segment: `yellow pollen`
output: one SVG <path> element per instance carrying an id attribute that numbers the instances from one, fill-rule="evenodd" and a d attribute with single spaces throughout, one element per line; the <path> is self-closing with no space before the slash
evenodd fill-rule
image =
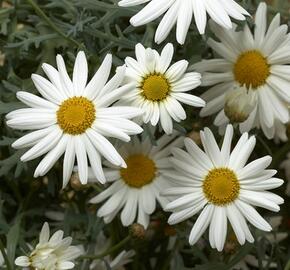
<path id="1" fill-rule="evenodd" d="M 61 129 L 66 133 L 73 135 L 78 135 L 84 133 L 87 129 L 91 127 L 95 119 L 95 107 L 93 103 L 84 97 L 73 97 L 66 100 L 61 104 L 59 109 L 57 112 L 57 122 Z"/>
<path id="2" fill-rule="evenodd" d="M 156 167 L 154 162 L 149 158 L 146 156 L 142 154 L 134 154 L 136 155 L 132 155 L 126 159 L 127 168 L 122 168 L 120 171 L 121 176 L 124 182 L 128 185 L 135 188 L 141 188 L 141 187 L 150 183 L 154 180 L 156 171 Z"/>
<path id="3" fill-rule="evenodd" d="M 152 101 L 160 101 L 166 98 L 170 90 L 170 85 L 168 81 L 164 75 L 158 74 L 152 74 L 143 79 L 141 87 L 143 91 L 142 93 L 145 98 Z"/>
<path id="4" fill-rule="evenodd" d="M 255 89 L 265 84 L 267 79 L 270 74 L 270 67 L 266 59 L 259 51 L 254 50 L 248 51 L 241 54 L 238 58 L 234 66 L 234 71 L 235 80 L 240 83 L 243 87 L 244 85 L 248 88 L 253 87 L 251 88 Z"/>
<path id="5" fill-rule="evenodd" d="M 203 191 L 205 195 L 209 202 L 220 206 L 228 204 L 234 201 L 238 197 L 240 188 L 239 182 L 235 173 L 231 170 L 227 168 L 215 168 L 210 171 L 205 178 L 203 185 Z"/>

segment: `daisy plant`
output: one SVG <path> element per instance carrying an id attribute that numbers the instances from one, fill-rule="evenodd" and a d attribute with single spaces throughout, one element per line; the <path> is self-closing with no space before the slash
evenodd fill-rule
<path id="1" fill-rule="evenodd" d="M 159 269 L 166 270 L 201 269 L 230 270 L 265 268 L 290 270 L 289 250 L 290 160 L 290 68 L 290 1 L 276 0 L 63 0 L 2 0 L 0 4 L 0 114 L 2 121 L 0 132 L 0 268 L 31 270 L 90 270 Z"/>

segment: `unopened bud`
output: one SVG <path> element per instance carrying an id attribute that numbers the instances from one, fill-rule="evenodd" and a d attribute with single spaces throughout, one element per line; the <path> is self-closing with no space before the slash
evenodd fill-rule
<path id="1" fill-rule="evenodd" d="M 172 236 L 176 235 L 176 229 L 174 227 L 167 224 L 166 226 L 165 224 L 164 233 L 166 236 Z"/>
<path id="2" fill-rule="evenodd" d="M 81 190 L 83 187 L 80 181 L 79 176 L 77 172 L 74 172 L 71 177 L 70 180 L 70 184 L 73 189 L 77 191 Z"/>
<path id="3" fill-rule="evenodd" d="M 227 254 L 234 254 L 239 246 L 239 244 L 235 235 L 232 231 L 229 235 L 224 247 L 224 252 Z"/>
<path id="4" fill-rule="evenodd" d="M 130 230 L 130 234 L 131 234 L 133 238 L 142 239 L 146 238 L 145 237 L 145 233 L 146 231 L 143 225 L 136 223 L 135 223 L 131 225 Z"/>
<path id="5" fill-rule="evenodd" d="M 188 137 L 192 139 L 197 145 L 201 145 L 201 141 L 200 132 L 196 131 L 191 131 L 188 135 Z"/>
<path id="6" fill-rule="evenodd" d="M 235 89 L 226 95 L 225 100 L 225 104 L 224 109 L 225 115 L 229 118 L 230 122 L 235 123 L 241 123 L 247 120 L 249 116 L 254 109 L 256 104 L 257 99 L 256 95 L 253 90 L 248 90 L 244 87 L 240 87 L 240 88 Z"/>

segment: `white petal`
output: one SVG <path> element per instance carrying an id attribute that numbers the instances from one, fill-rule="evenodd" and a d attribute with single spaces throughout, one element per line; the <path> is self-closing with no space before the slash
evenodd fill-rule
<path id="1" fill-rule="evenodd" d="M 254 175 L 259 172 L 267 168 L 270 164 L 272 160 L 272 157 L 270 156 L 266 156 L 261 158 L 260 158 L 253 161 L 247 165 L 243 168 L 237 171 L 237 176 L 238 174 L 239 179 L 241 179 Z"/>
<path id="2" fill-rule="evenodd" d="M 173 55 L 174 51 L 174 48 L 172 44 L 170 43 L 168 43 L 163 49 L 161 53 L 159 61 L 157 62 L 156 71 L 161 73 L 165 73 L 168 68 L 169 67 L 172 60 Z"/>
<path id="3" fill-rule="evenodd" d="M 110 54 L 106 55 L 106 56 L 98 70 L 90 81 L 87 85 L 84 91 L 84 95 L 90 100 L 93 100 L 99 93 L 104 86 L 107 81 L 109 77 L 112 64 L 112 56 L 113 55 Z"/>
<path id="4" fill-rule="evenodd" d="M 129 191 L 127 195 L 127 200 L 125 206 L 122 211 L 121 215 L 121 219 L 122 223 L 124 226 L 128 226 L 132 224 L 133 223 L 136 216 L 136 213 L 138 201 L 138 192 L 134 190 L 130 191 Z"/>
<path id="5" fill-rule="evenodd" d="M 60 90 L 56 88 L 53 84 L 41 76 L 36 74 L 32 74 L 31 78 L 32 78 L 34 84 L 40 94 L 46 99 L 52 102 L 53 103 L 58 104 L 58 105 L 62 103 L 63 99 L 62 95 L 60 94 Z"/>
<path id="6" fill-rule="evenodd" d="M 65 188 L 71 176 L 74 165 L 75 159 L 75 149 L 73 137 L 69 137 L 65 152 L 63 164 L 63 188 Z"/>
<path id="7" fill-rule="evenodd" d="M 243 217 L 241 215 L 239 211 L 234 204 L 231 204 L 226 207 L 227 215 L 228 218 L 234 231 L 238 241 L 242 246 L 245 242 L 245 235 L 243 229 L 243 228 L 240 223 L 240 221 Z"/>
<path id="8" fill-rule="evenodd" d="M 159 106 L 160 110 L 160 117 L 161 125 L 163 129 L 167 135 L 172 133 L 173 127 L 173 125 L 172 120 L 167 111 L 162 101 Z"/>
<path id="9" fill-rule="evenodd" d="M 30 93 L 22 91 L 18 91 L 20 92 L 17 92 L 17 98 L 24 103 L 29 106 L 35 108 L 45 108 L 53 110 L 57 110 L 57 105 L 44 99 Z"/>
<path id="10" fill-rule="evenodd" d="M 190 245 L 192 245 L 196 243 L 202 235 L 207 228 L 211 220 L 214 209 L 214 206 L 212 205 L 207 205 L 202 211 L 195 223 L 190 233 L 189 240 Z"/>
<path id="11" fill-rule="evenodd" d="M 104 184 L 106 181 L 106 180 L 102 166 L 102 164 L 100 155 L 91 142 L 87 135 L 85 136 L 84 137 L 84 142 L 87 154 L 88 155 L 92 170 L 94 175 L 100 183 Z"/>
<path id="12" fill-rule="evenodd" d="M 88 168 L 86 151 L 85 146 L 83 141 L 83 137 L 86 135 L 80 135 L 74 137 L 75 150 L 78 168 L 78 170 L 80 181 L 83 184 L 87 184 L 88 174 Z"/>
<path id="13" fill-rule="evenodd" d="M 264 231 L 271 231 L 272 228 L 271 227 L 261 215 L 251 206 L 239 200 L 237 200 L 236 199 L 235 204 L 249 222 L 259 229 L 263 230 Z"/>
<path id="14" fill-rule="evenodd" d="M 44 137 L 36 144 L 29 150 L 26 153 L 21 156 L 21 161 L 28 161 L 36 158 L 48 152 L 53 148 L 54 148 L 59 141 L 63 133 L 58 127 L 55 127 L 48 135 Z"/>
<path id="15" fill-rule="evenodd" d="M 39 244 L 44 244 L 48 242 L 50 234 L 50 231 L 49 226 L 47 222 L 45 222 L 42 227 L 39 238 Z"/>
<path id="16" fill-rule="evenodd" d="M 63 59 L 61 55 L 57 55 L 56 60 L 59 73 L 60 79 L 61 85 L 62 83 L 62 88 L 65 92 L 67 97 L 71 97 L 74 96 L 74 89 L 73 84 L 67 72 L 65 64 Z"/>
<path id="17" fill-rule="evenodd" d="M 91 142 L 96 148 L 108 161 L 117 166 L 125 166 L 125 162 L 110 142 L 104 137 L 93 130 L 89 128 L 86 132 Z"/>
<path id="18" fill-rule="evenodd" d="M 34 174 L 34 177 L 37 177 L 45 175 L 52 167 L 55 163 L 60 157 L 62 155 L 66 148 L 66 145 L 68 141 L 68 135 L 63 135 L 56 147 L 51 150 L 42 160 L 37 167 Z"/>
<path id="19" fill-rule="evenodd" d="M 74 91 L 75 95 L 79 96 L 83 95 L 85 87 L 87 82 L 88 74 L 88 66 L 86 57 L 84 52 L 82 51 L 80 51 L 77 55 L 74 66 L 73 73 L 73 81 Z"/>
<path id="20" fill-rule="evenodd" d="M 123 181 L 117 181 L 115 182 L 103 191 L 96 196 L 91 199 L 90 198 L 90 203 L 97 204 L 95 203 L 99 203 L 103 201 L 120 190 L 124 185 Z"/>

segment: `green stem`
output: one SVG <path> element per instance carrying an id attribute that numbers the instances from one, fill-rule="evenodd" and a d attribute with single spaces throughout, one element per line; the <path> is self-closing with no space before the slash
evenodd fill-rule
<path id="1" fill-rule="evenodd" d="M 88 186 L 90 186 L 95 190 L 99 192 L 99 193 L 103 191 L 103 189 L 98 186 L 100 185 L 96 184 L 90 184 L 92 185 L 88 184 Z"/>
<path id="2" fill-rule="evenodd" d="M 128 243 L 130 239 L 130 235 L 129 235 L 121 241 L 119 243 L 112 247 L 108 249 L 102 253 L 98 255 L 85 255 L 80 257 L 80 259 L 91 259 L 95 260 L 96 259 L 100 259 L 118 250 L 123 247 L 126 243 Z"/>
<path id="3" fill-rule="evenodd" d="M 49 18 L 41 9 L 34 0 L 26 0 L 33 8 L 38 15 L 56 32 L 62 37 L 75 45 L 80 48 L 84 49 L 82 44 L 64 34 Z"/>
<path id="4" fill-rule="evenodd" d="M 290 270 L 290 259 L 286 265 L 284 270 Z"/>
<path id="5" fill-rule="evenodd" d="M 2 240 L 0 238 L 0 249 L 6 265 L 8 270 L 12 270 L 12 268 L 8 257 L 3 244 Z"/>
<path id="6" fill-rule="evenodd" d="M 258 135 L 256 137 L 257 139 L 265 149 L 270 156 L 273 156 L 272 150 L 271 149 L 263 139 Z"/>

